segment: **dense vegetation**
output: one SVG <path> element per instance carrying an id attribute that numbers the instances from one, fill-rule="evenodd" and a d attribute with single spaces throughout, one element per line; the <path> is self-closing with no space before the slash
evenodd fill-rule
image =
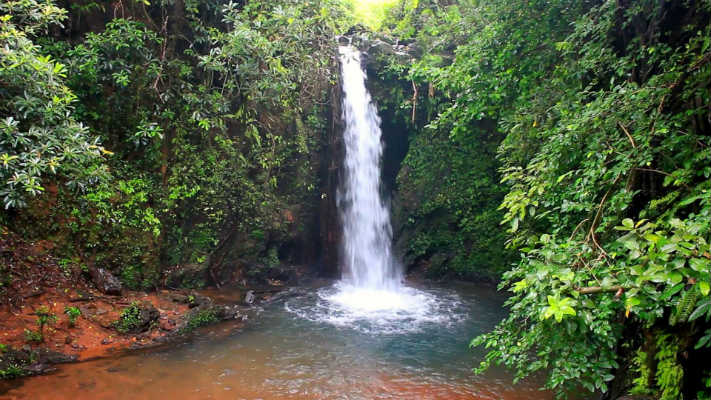
<path id="1" fill-rule="evenodd" d="M 507 247 L 520 254 L 519 260 L 504 274 L 501 287 L 511 290 L 510 315 L 489 334 L 476 338 L 471 345 L 490 349 L 480 371 L 495 363 L 514 368 L 518 380 L 541 370 L 548 375 L 546 386 L 562 395 L 584 388 L 607 393 L 612 398 L 628 392 L 666 399 L 710 398 L 711 370 L 706 362 L 711 344 L 711 317 L 709 244 L 711 153 L 711 4 L 707 1 L 559 1 L 401 1 L 385 25 L 401 41 L 412 41 L 418 52 L 410 64 L 394 61 L 402 79 L 411 80 L 414 87 L 429 87 L 426 101 L 416 95 L 402 105 L 415 111 L 416 103 L 434 104 L 435 112 L 411 142 L 405 169 L 401 170 L 401 191 L 411 190 L 410 184 L 428 190 L 414 215 L 426 217 L 436 211 L 445 212 L 451 222 L 442 229 L 428 229 L 410 245 L 439 248 L 456 237 L 467 244 L 453 250 L 454 257 L 473 257 L 480 241 L 494 241 L 498 216 L 488 204 L 502 190 L 506 191 L 499 208 L 507 229 Z M 491 163 L 497 163 L 503 186 L 492 180 Z M 499 142 L 496 162 L 489 153 Z M 468 262 L 468 269 L 482 265 Z"/>
<path id="2" fill-rule="evenodd" d="M 407 264 L 423 267 L 431 277 L 501 279 L 501 287 L 510 291 L 509 316 L 490 333 L 472 340 L 489 351 L 479 370 L 500 363 L 514 370 L 518 380 L 540 372 L 547 377 L 546 386 L 562 397 L 583 390 L 614 398 L 629 393 L 663 399 L 711 399 L 711 249 L 711 4 L 708 0 L 634 1 L 586 0 L 397 0 L 373 11 L 355 9 L 371 28 L 353 28 L 370 51 L 370 83 L 384 119 L 386 141 L 401 132 L 400 154 L 385 162 L 395 176 L 393 202 L 398 246 Z M 324 154 L 333 147 L 338 80 L 334 37 L 351 29 L 353 6 L 344 1 L 252 0 L 129 1 L 125 2 L 2 0 L 0 4 L 0 188 L 3 202 L 0 224 L 28 240 L 49 239 L 68 274 L 101 267 L 114 272 L 128 288 L 217 285 L 290 263 L 316 263 L 322 226 L 317 209 L 327 198 L 333 159 Z M 0 297 L 8 295 L 12 271 L 0 265 Z M 195 327 L 215 318 L 201 314 Z"/>
<path id="3" fill-rule="evenodd" d="M 166 266 L 199 264 L 209 266 L 211 282 L 218 284 L 232 273 L 250 269 L 244 265 L 274 266 L 281 250 L 283 259 L 302 257 L 289 252 L 291 242 L 311 240 L 319 194 L 319 155 L 326 136 L 329 92 L 336 81 L 333 39 L 345 8 L 336 2 L 156 2 L 69 2 L 61 8 L 48 1 L 21 0 L 0 2 L 2 41 L 0 104 L 2 116 L 2 189 L 5 223 L 29 238 L 50 238 L 58 244 L 60 254 L 71 268 L 101 266 L 119 275 L 128 287 L 156 288 Z M 205 284 L 205 279 L 174 284 Z"/>

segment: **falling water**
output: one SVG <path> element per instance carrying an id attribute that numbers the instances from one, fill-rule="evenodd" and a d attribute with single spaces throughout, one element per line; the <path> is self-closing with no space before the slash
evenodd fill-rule
<path id="1" fill-rule="evenodd" d="M 380 168 L 383 149 L 381 141 L 380 119 L 365 85 L 366 74 L 361 65 L 361 52 L 350 46 L 341 46 L 339 50 L 343 85 L 343 118 L 346 124 L 344 135 L 345 149 L 344 180 L 338 194 L 338 200 L 343 226 L 343 279 L 333 286 L 323 288 L 317 291 L 315 304 L 307 307 L 297 302 L 286 302 L 287 310 L 305 319 L 370 333 L 393 334 L 402 334 L 432 327 L 451 326 L 463 320 L 466 316 L 456 311 L 461 306 L 457 296 L 442 296 L 426 290 L 419 290 L 403 284 L 403 274 L 399 264 L 393 256 L 391 247 L 392 233 L 388 208 L 381 195 Z"/>
<path id="2" fill-rule="evenodd" d="M 383 148 L 381 140 L 380 119 L 365 85 L 366 74 L 361 66 L 361 53 L 353 46 L 342 46 L 339 48 L 343 86 L 343 119 L 346 125 L 344 134 L 345 150 L 345 173 L 343 185 L 339 191 L 339 203 L 343 225 L 344 282 L 355 287 L 382 290 L 395 290 L 401 286 L 401 272 L 393 258 L 391 250 L 391 241 L 392 235 L 389 212 L 381 196 L 380 187 L 381 160 Z"/>

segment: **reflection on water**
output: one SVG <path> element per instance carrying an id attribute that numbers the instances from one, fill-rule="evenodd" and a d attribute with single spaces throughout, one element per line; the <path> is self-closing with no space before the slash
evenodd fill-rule
<path id="1" fill-rule="evenodd" d="M 501 298 L 489 289 L 473 288 L 458 290 L 439 288 L 419 292 L 448 307 L 449 317 L 442 320 L 393 320 L 368 326 L 367 321 L 355 319 L 348 323 L 336 323 L 322 319 L 341 315 L 336 311 L 307 312 L 323 306 L 324 297 L 329 295 L 328 289 L 269 305 L 243 331 L 226 338 L 215 339 L 208 332 L 219 330 L 220 326 L 210 328 L 189 344 L 175 348 L 111 359 L 62 366 L 57 373 L 15 382 L 9 390 L 0 387 L 0 398 L 23 399 L 349 399 L 549 399 L 550 395 L 536 390 L 533 384 L 511 386 L 511 376 L 501 371 L 493 371 L 484 376 L 472 376 L 471 369 L 483 355 L 467 349 L 468 341 L 477 334 L 492 327 L 502 316 Z M 389 329 L 388 324 L 413 325 L 418 329 Z"/>

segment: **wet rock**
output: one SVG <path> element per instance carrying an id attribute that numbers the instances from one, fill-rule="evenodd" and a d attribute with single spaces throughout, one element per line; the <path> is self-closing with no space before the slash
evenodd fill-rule
<path id="1" fill-rule="evenodd" d="M 174 293 L 170 295 L 171 300 L 174 302 L 178 303 L 182 303 L 186 304 L 189 303 L 187 294 L 185 295 L 177 293 Z"/>
<path id="2" fill-rule="evenodd" d="M 244 303 L 248 305 L 252 305 L 253 304 L 255 300 L 255 296 L 254 291 L 250 290 L 245 295 L 244 299 Z"/>
<path id="3" fill-rule="evenodd" d="M 104 345 L 108 345 L 112 343 L 113 341 L 109 338 L 104 338 L 103 340 L 102 338 L 101 344 Z"/>
<path id="4" fill-rule="evenodd" d="M 188 295 L 179 294 L 175 294 L 171 295 L 171 300 L 178 303 L 187 304 L 190 308 L 210 306 L 214 303 L 209 297 L 203 296 L 193 291 Z"/>
<path id="5" fill-rule="evenodd" d="M 27 375 L 38 375 L 54 371 L 57 368 L 54 368 L 47 364 L 43 363 L 34 363 L 23 368 Z"/>
<path id="6" fill-rule="evenodd" d="M 199 307 L 212 307 L 214 303 L 212 299 L 208 297 L 200 295 L 196 292 L 192 292 L 188 297 L 188 304 L 190 308 Z"/>
<path id="7" fill-rule="evenodd" d="M 56 370 L 51 366 L 57 364 L 75 362 L 77 361 L 77 357 L 73 355 L 68 355 L 44 348 L 34 351 L 30 349 L 15 349 L 10 347 L 5 349 L 0 355 L 0 370 L 6 370 L 9 368 L 20 368 L 20 372 L 15 376 L 28 375 L 36 375 L 45 373 Z"/>
<path id="8" fill-rule="evenodd" d="M 69 355 L 47 349 L 41 349 L 37 351 L 37 356 L 40 363 L 53 364 L 72 363 L 77 361 L 77 355 Z"/>
<path id="9" fill-rule="evenodd" d="M 7 347 L 0 355 L 0 370 L 5 370 L 12 366 L 22 365 L 26 365 L 30 363 L 32 359 L 32 354 L 30 350 L 20 349 L 15 349 L 11 347 Z"/>
<path id="10" fill-rule="evenodd" d="M 224 306 L 223 309 L 222 314 L 222 318 L 226 320 L 233 319 L 239 319 L 242 315 L 241 311 L 238 306 Z"/>
<path id="11" fill-rule="evenodd" d="M 176 325 L 175 321 L 168 319 L 160 319 L 159 322 L 159 328 L 164 331 L 170 331 L 174 330 Z"/>
<path id="12" fill-rule="evenodd" d="M 98 289 L 102 292 L 109 295 L 120 295 L 122 287 L 121 283 L 117 278 L 104 268 L 91 268 L 89 271 L 93 282 Z"/>
<path id="13" fill-rule="evenodd" d="M 256 263 L 249 266 L 249 280 L 253 285 L 260 286 L 264 285 L 269 286 L 273 286 L 296 285 L 299 279 L 297 266 L 289 265 L 276 265 L 270 266 Z"/>
<path id="14" fill-rule="evenodd" d="M 291 289 L 281 291 L 276 293 L 272 296 L 270 298 L 268 302 L 273 302 L 299 296 L 308 295 L 308 290 L 301 288 L 289 288 Z"/>

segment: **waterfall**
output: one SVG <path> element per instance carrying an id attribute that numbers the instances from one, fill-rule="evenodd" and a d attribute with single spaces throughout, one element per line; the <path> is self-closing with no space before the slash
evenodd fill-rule
<path id="1" fill-rule="evenodd" d="M 381 141 L 380 118 L 365 85 L 366 74 L 361 65 L 361 52 L 352 46 L 339 46 L 343 88 L 342 117 L 345 122 L 344 141 L 345 145 L 344 180 L 338 192 L 338 201 L 343 227 L 343 282 L 354 287 L 385 290 L 397 290 L 401 285 L 402 272 L 392 255 L 391 245 L 392 233 L 389 211 L 381 195 L 381 160 L 384 146 Z"/>
<path id="2" fill-rule="evenodd" d="M 366 75 L 361 65 L 361 53 L 353 46 L 341 46 L 339 50 L 341 65 L 343 96 L 342 108 L 345 125 L 344 136 L 345 152 L 343 181 L 338 190 L 337 202 L 343 226 L 342 254 L 343 274 L 341 281 L 317 290 L 317 299 L 314 305 L 307 306 L 290 302 L 284 303 L 287 310 L 305 319 L 357 330 L 370 334 L 397 334 L 417 331 L 433 325 L 445 327 L 463 317 L 456 311 L 460 303 L 456 296 L 439 296 L 433 292 L 403 285 L 403 270 L 392 254 L 392 229 L 387 205 L 381 195 L 381 162 L 383 147 L 381 140 L 380 119 L 365 85 Z"/>

